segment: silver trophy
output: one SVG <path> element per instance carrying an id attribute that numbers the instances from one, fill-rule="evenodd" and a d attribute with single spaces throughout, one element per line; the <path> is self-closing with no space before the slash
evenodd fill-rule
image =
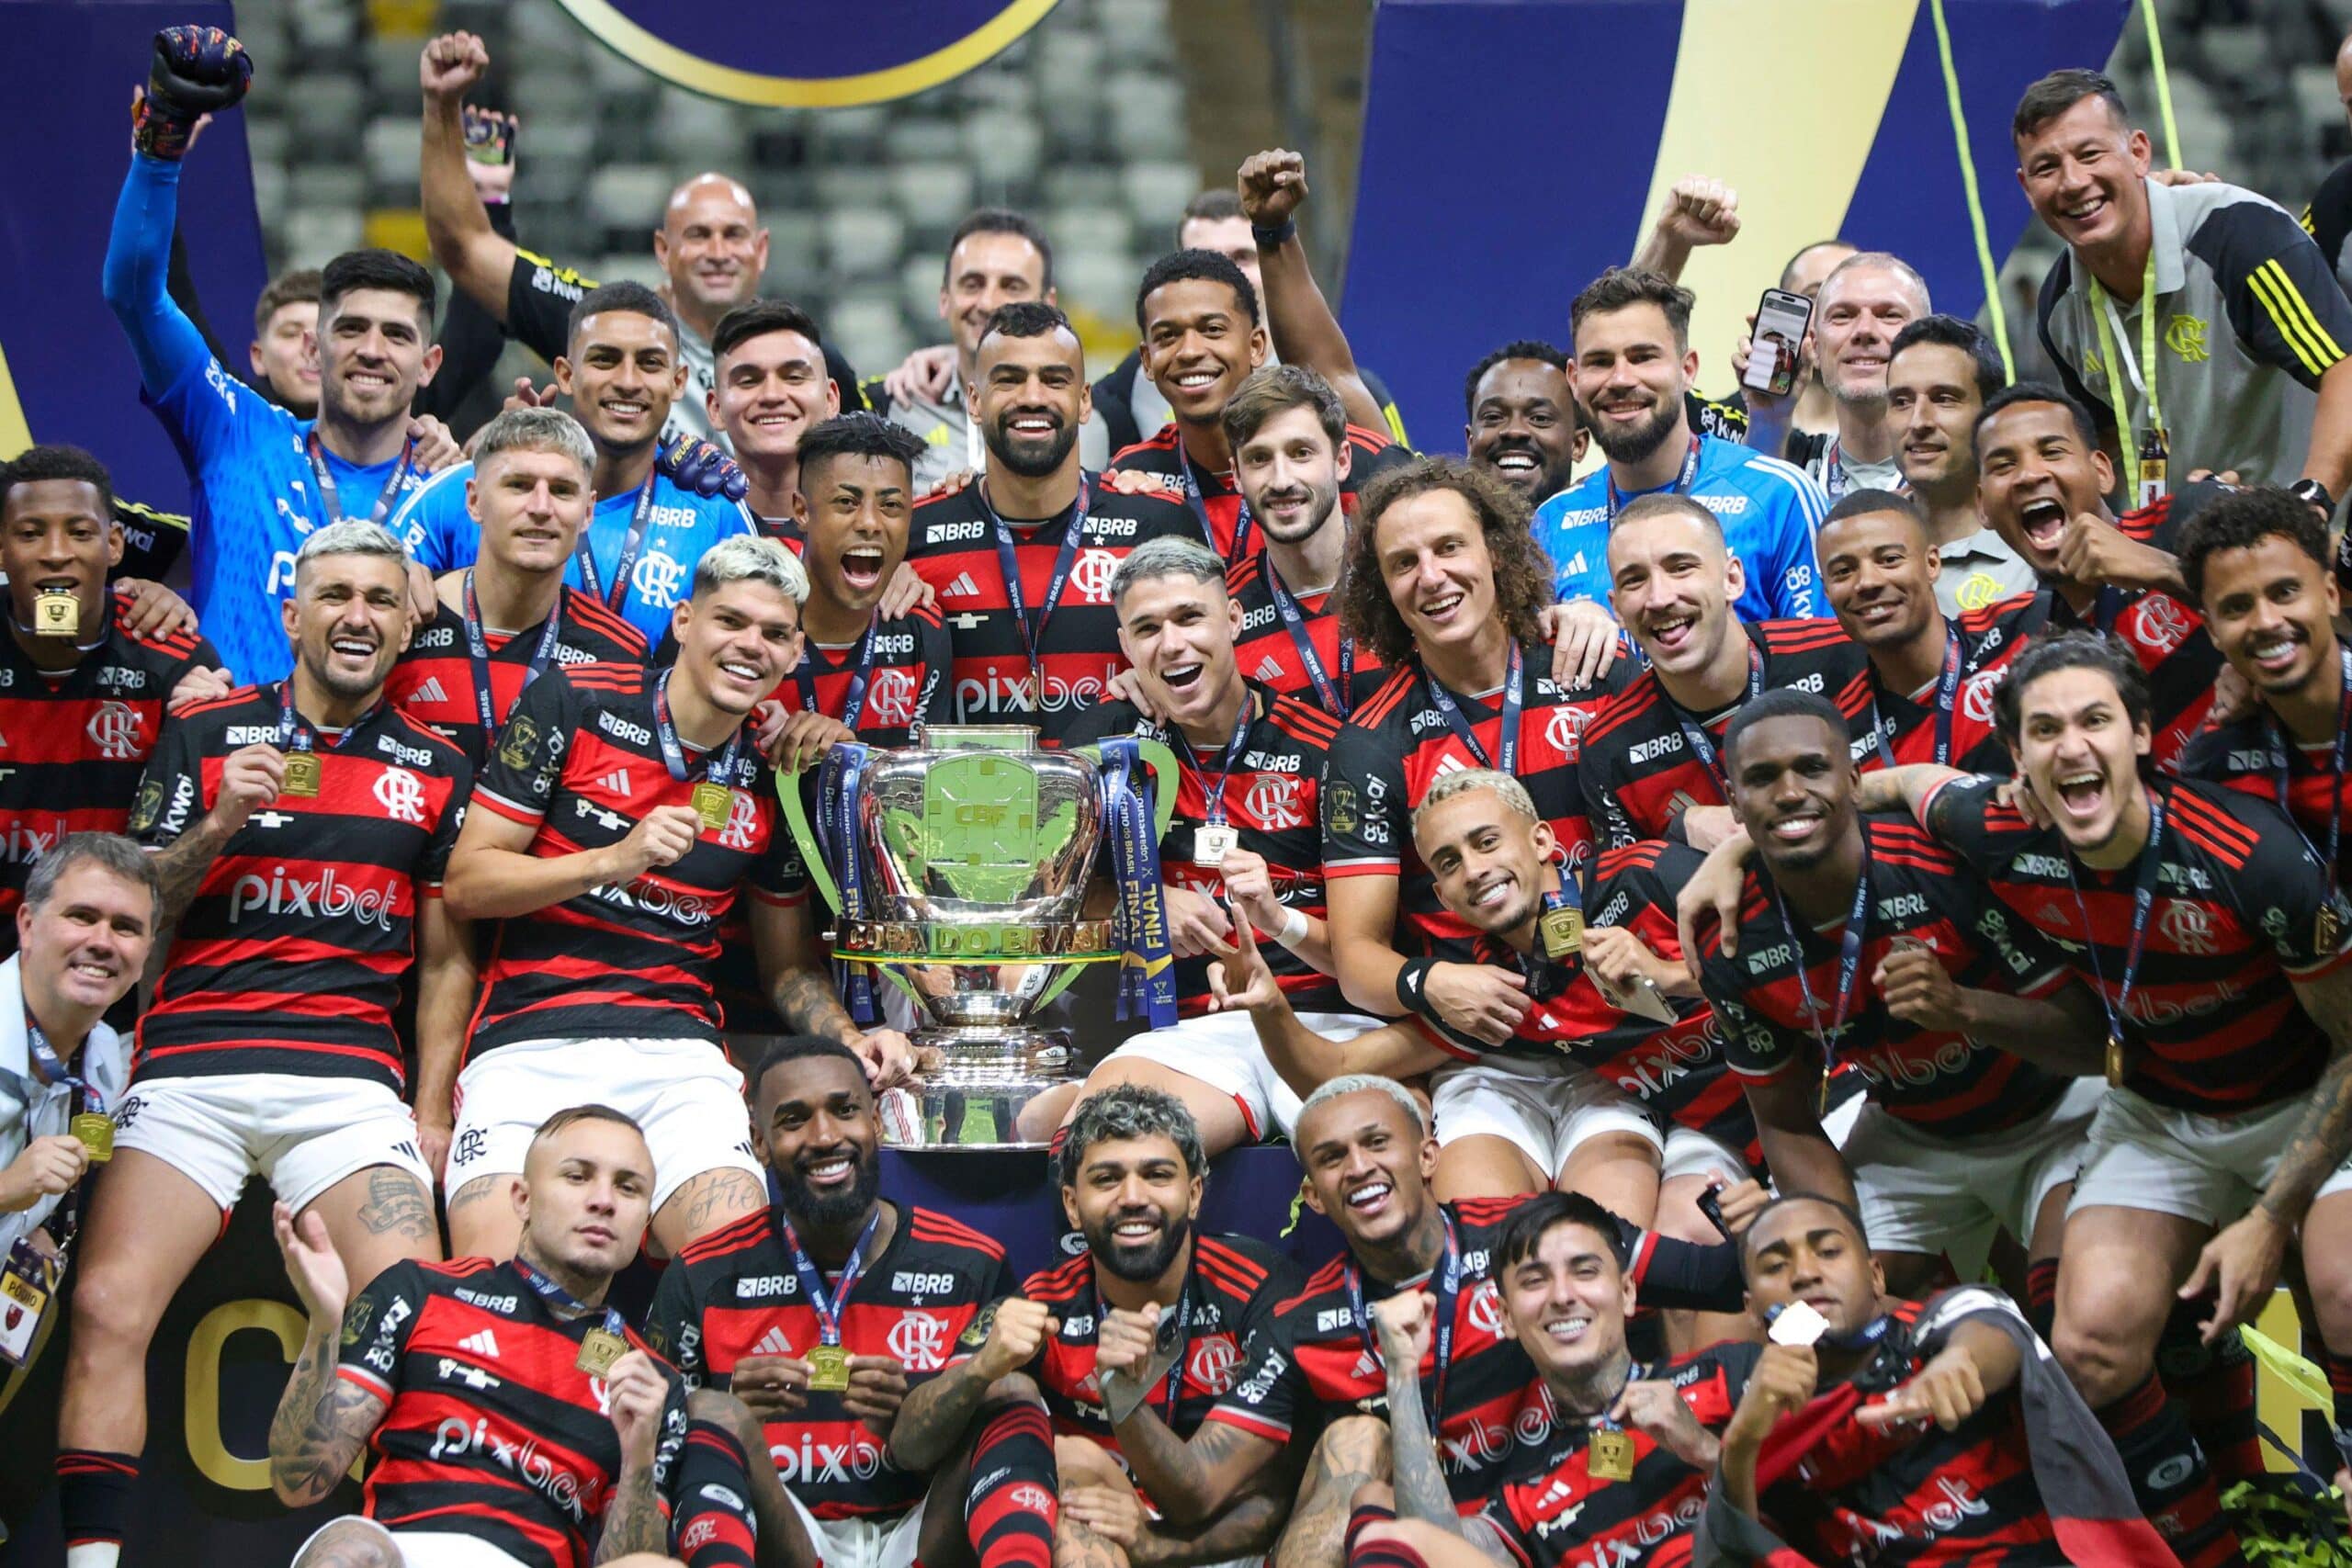
<path id="1" fill-rule="evenodd" d="M 812 829 L 793 780 L 779 781 L 786 814 L 815 883 L 839 916 L 831 946 L 850 990 L 880 978 L 901 988 L 931 1021 L 911 1032 L 917 1048 L 938 1053 L 909 1098 L 920 1108 L 885 1115 L 888 1140 L 903 1146 L 978 1148 L 1028 1146 L 1017 1125 L 1023 1106 L 1079 1075 L 1068 1032 L 1031 1022 L 1089 964 L 1124 960 L 1111 919 L 1088 919 L 1083 911 L 1105 825 L 1104 784 L 1087 750 L 1040 751 L 1031 727 L 934 727 L 921 746 L 895 750 L 837 746 L 820 769 L 816 824 Z M 1174 758 L 1161 746 L 1143 741 L 1145 759 L 1169 784 L 1149 831 L 1155 846 L 1173 808 Z"/>

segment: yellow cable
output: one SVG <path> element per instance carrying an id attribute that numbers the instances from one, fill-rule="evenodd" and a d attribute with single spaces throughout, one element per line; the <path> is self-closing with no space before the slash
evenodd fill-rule
<path id="1" fill-rule="evenodd" d="M 1983 279 L 1989 319 L 2007 381 L 2014 383 L 2016 377 L 1997 268 L 1991 247 L 1970 144 L 1960 84 L 1954 61 L 1943 0 L 1929 0 L 1966 202 Z"/>

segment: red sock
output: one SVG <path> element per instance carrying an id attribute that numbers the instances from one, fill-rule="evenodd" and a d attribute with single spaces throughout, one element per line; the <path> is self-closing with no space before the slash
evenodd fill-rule
<path id="1" fill-rule="evenodd" d="M 2052 1334 L 2059 1266 L 2055 1258 L 2029 1262 L 2025 1275 L 2026 1310 L 2028 1321 L 2046 1344 Z"/>
<path id="2" fill-rule="evenodd" d="M 2184 1568 L 2246 1568 L 2237 1540 L 2222 1513 L 2213 1479 L 2177 1403 L 2167 1398 L 2162 1384 L 2152 1371 L 2132 1392 L 2096 1413 L 2114 1442 L 2143 1514 L 2172 1546 Z"/>
<path id="3" fill-rule="evenodd" d="M 1057 1477 L 1046 1413 L 1036 1404 L 1018 1404 L 1003 1407 L 986 1418 L 972 1454 L 971 1473 L 985 1483 L 968 1499 L 966 1511 L 968 1538 L 980 1568 L 1052 1568 L 1054 1540 L 1058 1518 Z"/>

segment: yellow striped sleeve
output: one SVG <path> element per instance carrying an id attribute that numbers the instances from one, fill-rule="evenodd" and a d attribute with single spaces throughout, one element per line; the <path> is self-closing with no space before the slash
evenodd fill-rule
<path id="1" fill-rule="evenodd" d="M 2307 311 L 2299 312 L 2296 307 L 2302 303 L 2297 294 L 2291 305 L 2280 291 L 2282 285 L 2290 294 L 2292 290 L 2274 258 L 2248 274 L 2248 287 L 2289 347 L 2310 375 L 2316 378 L 2333 364 L 2333 358 L 2323 356 L 2304 321 Z"/>

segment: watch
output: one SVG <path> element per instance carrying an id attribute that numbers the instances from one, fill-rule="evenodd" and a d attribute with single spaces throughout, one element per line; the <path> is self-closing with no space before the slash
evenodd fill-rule
<path id="1" fill-rule="evenodd" d="M 2306 477 L 2299 479 L 2288 487 L 2289 493 L 2313 508 L 2324 518 L 2332 518 L 2335 510 L 2335 502 L 2324 484 L 2314 479 Z"/>

